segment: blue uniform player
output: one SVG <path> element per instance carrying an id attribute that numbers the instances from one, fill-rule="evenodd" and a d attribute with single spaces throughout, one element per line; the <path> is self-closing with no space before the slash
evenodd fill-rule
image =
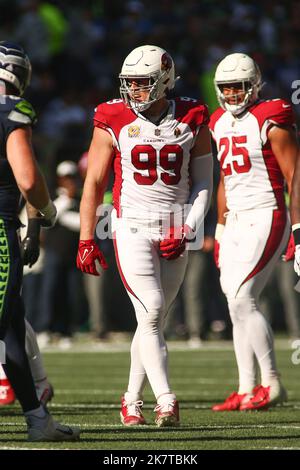
<path id="1" fill-rule="evenodd" d="M 50 227 L 55 223 L 56 209 L 50 198 L 46 184 L 36 162 L 31 145 L 31 128 L 35 120 L 35 113 L 30 104 L 21 97 L 30 81 L 31 67 L 29 59 L 21 47 L 5 41 L 0 43 L 0 338 L 2 349 L 5 344 L 5 357 L 1 358 L 4 370 L 19 400 L 25 416 L 28 428 L 28 441 L 56 441 L 73 440 L 79 438 L 79 430 L 56 423 L 38 398 L 25 349 L 25 332 L 24 309 L 20 293 L 23 267 L 17 231 L 19 227 L 18 210 L 20 195 L 22 194 L 28 204 L 30 217 L 43 226 Z M 27 241 L 24 246 L 25 256 L 29 262 L 28 255 L 34 251 Z"/>

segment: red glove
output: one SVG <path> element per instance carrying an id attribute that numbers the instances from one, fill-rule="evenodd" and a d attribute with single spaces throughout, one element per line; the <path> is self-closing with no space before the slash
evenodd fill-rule
<path id="1" fill-rule="evenodd" d="M 173 260 L 178 258 L 185 250 L 187 239 L 191 230 L 187 225 L 180 227 L 171 227 L 168 232 L 165 238 L 159 243 L 160 256 L 165 259 L 169 260 Z"/>
<path id="2" fill-rule="evenodd" d="M 295 251 L 295 244 L 294 240 L 293 233 L 291 233 L 290 237 L 286 250 L 286 252 L 282 255 L 282 259 L 287 262 L 294 259 Z"/>
<path id="3" fill-rule="evenodd" d="M 220 245 L 219 243 L 215 238 L 214 243 L 214 260 L 217 268 L 220 268 L 219 263 L 219 255 Z"/>
<path id="4" fill-rule="evenodd" d="M 103 253 L 102 253 L 93 239 L 88 240 L 80 240 L 78 250 L 76 263 L 78 269 L 85 273 L 91 274 L 96 276 L 100 276 L 96 268 L 96 261 L 98 260 L 102 268 L 105 270 L 109 267 L 108 266 L 104 257 Z"/>

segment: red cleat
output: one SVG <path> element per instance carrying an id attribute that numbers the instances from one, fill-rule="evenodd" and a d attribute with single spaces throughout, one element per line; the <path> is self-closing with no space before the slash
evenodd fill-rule
<path id="1" fill-rule="evenodd" d="M 14 403 L 16 398 L 15 395 L 14 391 L 8 379 L 3 379 L 1 380 L 0 381 L 0 406 L 10 405 Z"/>
<path id="2" fill-rule="evenodd" d="M 245 403 L 240 407 L 241 411 L 254 410 L 266 410 L 269 408 L 278 404 L 282 404 L 285 401 L 287 401 L 287 392 L 281 384 L 278 384 L 278 386 L 271 387 L 271 386 L 266 387 L 260 386 L 256 387 L 254 396 L 248 401 L 250 402 Z"/>
<path id="3" fill-rule="evenodd" d="M 177 400 L 170 400 L 172 401 L 161 404 L 157 404 L 154 410 L 156 413 L 155 423 L 156 423 L 158 427 L 170 427 L 179 425 L 179 404 Z"/>
<path id="4" fill-rule="evenodd" d="M 126 426 L 131 426 L 142 425 L 146 424 L 146 422 L 142 414 L 141 408 L 143 404 L 143 401 L 139 400 L 131 403 L 127 402 L 126 401 L 124 397 L 122 397 L 121 406 L 121 410 L 120 415 L 122 424 Z"/>
<path id="5" fill-rule="evenodd" d="M 237 392 L 233 392 L 230 396 L 226 398 L 224 402 L 219 404 L 214 405 L 212 408 L 213 411 L 239 411 L 242 403 L 243 403 L 246 399 L 248 403 L 247 396 L 252 396 L 246 393 L 244 394 L 238 394 Z"/>

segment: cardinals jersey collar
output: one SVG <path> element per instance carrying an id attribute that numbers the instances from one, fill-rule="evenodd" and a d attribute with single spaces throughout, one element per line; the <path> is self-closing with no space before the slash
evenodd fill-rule
<path id="1" fill-rule="evenodd" d="M 174 119 L 175 103 L 173 100 L 171 101 L 168 100 L 169 105 L 166 108 L 161 114 L 162 115 L 153 117 L 149 118 L 150 117 L 145 117 L 143 114 L 136 112 L 136 115 L 142 119 L 152 123 L 153 125 L 158 126 L 167 121 Z"/>
<path id="2" fill-rule="evenodd" d="M 245 110 L 239 114 L 235 115 L 229 111 L 226 112 L 230 113 L 235 121 L 241 121 L 247 117 L 249 112 L 254 108 L 260 103 L 264 100 L 259 99 L 257 100 L 249 106 L 245 108 Z"/>

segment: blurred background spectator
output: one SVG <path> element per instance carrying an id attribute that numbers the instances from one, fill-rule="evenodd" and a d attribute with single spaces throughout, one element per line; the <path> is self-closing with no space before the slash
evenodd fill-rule
<path id="1" fill-rule="evenodd" d="M 86 149 L 91 136 L 93 112 L 96 104 L 119 96 L 119 83 L 118 76 L 123 58 L 135 47 L 142 44 L 156 44 L 168 50 L 175 60 L 177 74 L 182 77 L 177 84 L 177 93 L 202 98 L 213 112 L 217 105 L 212 79 L 217 62 L 227 54 L 233 52 L 245 52 L 253 56 L 261 68 L 266 85 L 262 91 L 265 98 L 279 97 L 291 99 L 293 81 L 300 78 L 300 5 L 298 1 L 262 0 L 258 3 L 247 0 L 201 0 L 187 0 L 175 3 L 170 0 L 91 0 L 66 2 L 62 0 L 1 0 L 0 38 L 19 42 L 26 50 L 31 58 L 33 69 L 33 79 L 26 96 L 36 109 L 39 119 L 34 139 L 36 153 L 54 195 L 56 188 L 56 168 L 62 161 L 70 160 L 76 163 Z M 111 329 L 120 319 L 120 314 L 114 309 L 110 315 Z M 130 314 L 122 316 L 126 328 L 130 329 L 128 321 Z M 275 316 L 281 314 L 281 308 L 277 302 L 277 309 L 271 309 Z M 298 121 L 300 117 L 300 105 L 294 102 Z M 102 326 L 92 328 L 101 335 Z M 289 326 L 290 334 L 295 335 L 296 329 Z M 86 320 L 81 312 L 81 322 Z"/>

